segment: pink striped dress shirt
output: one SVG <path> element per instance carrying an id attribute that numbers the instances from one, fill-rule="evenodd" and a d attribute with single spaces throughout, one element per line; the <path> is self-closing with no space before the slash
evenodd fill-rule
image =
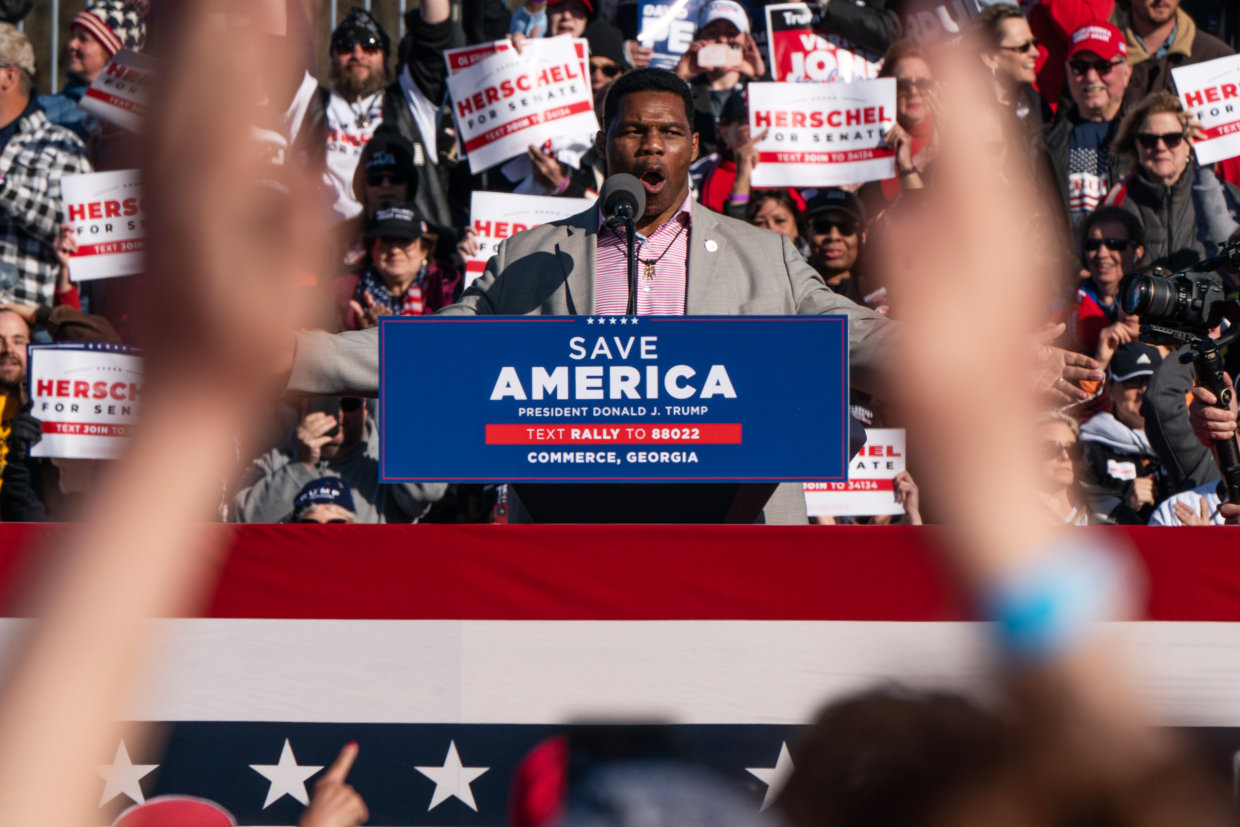
<path id="1" fill-rule="evenodd" d="M 687 280 L 687 260 L 693 198 L 691 192 L 674 216 L 654 231 L 648 238 L 638 233 L 635 244 L 638 266 L 637 315 L 684 315 Z M 623 315 L 627 309 L 628 289 L 625 232 L 621 229 L 614 230 L 605 226 L 600 211 L 596 263 L 595 298 L 594 313 L 602 315 Z M 647 278 L 643 261 L 655 261 L 653 278 Z"/>

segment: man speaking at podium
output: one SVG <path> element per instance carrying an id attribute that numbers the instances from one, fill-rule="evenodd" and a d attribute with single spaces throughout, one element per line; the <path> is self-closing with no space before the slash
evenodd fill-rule
<path id="1" fill-rule="evenodd" d="M 622 76 L 611 88 L 605 106 L 603 129 L 595 139 L 609 176 L 628 172 L 640 181 L 645 193 L 645 212 L 636 217 L 638 270 L 637 311 L 638 315 L 847 315 L 851 382 L 871 392 L 895 326 L 881 316 L 831 291 L 784 236 L 723 216 L 693 201 L 688 172 L 699 148 L 693 125 L 690 87 L 672 72 L 643 68 Z M 599 205 L 571 217 L 522 232 L 505 240 L 460 301 L 440 311 L 445 314 L 556 315 L 625 314 L 629 291 L 625 234 L 606 225 Z M 337 334 L 299 333 L 290 390 L 314 394 L 375 393 L 378 385 L 378 333 L 373 329 Z M 806 522 L 805 506 L 800 484 L 782 486 L 765 506 L 765 522 Z"/>

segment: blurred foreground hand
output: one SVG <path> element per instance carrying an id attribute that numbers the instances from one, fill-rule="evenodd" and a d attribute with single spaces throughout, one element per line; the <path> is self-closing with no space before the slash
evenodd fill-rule
<path id="1" fill-rule="evenodd" d="M 151 221 L 138 330 L 148 363 L 145 405 L 127 456 L 113 465 L 84 515 L 84 522 L 57 534 L 57 545 L 36 558 L 46 566 L 27 595 L 35 624 L 9 663 L 0 692 L 0 824 L 28 827 L 98 824 L 99 779 L 92 770 L 115 752 L 126 707 L 149 653 L 147 618 L 191 614 L 213 584 L 219 533 L 197 521 L 211 520 L 221 480 L 233 471 L 234 440 L 291 362 L 295 307 L 292 286 L 312 234 L 311 171 L 275 165 L 271 145 L 250 139 L 261 130 L 278 132 L 279 122 L 266 100 L 262 82 L 297 71 L 293 51 L 284 39 L 283 0 L 183 0 L 162 5 L 161 32 L 171 39 L 149 45 L 167 60 L 146 121 L 143 186 Z M 124 733 L 131 752 L 142 749 L 141 731 Z"/>

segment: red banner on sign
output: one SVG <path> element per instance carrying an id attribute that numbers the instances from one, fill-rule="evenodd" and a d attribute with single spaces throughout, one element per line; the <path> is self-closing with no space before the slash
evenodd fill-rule
<path id="1" fill-rule="evenodd" d="M 581 101 L 573 104 L 548 110 L 546 112 L 536 113 L 503 125 L 467 141 L 465 145 L 467 153 L 474 151 L 479 147 L 484 146 L 504 137 L 533 126 L 592 111 L 593 107 L 589 102 Z"/>
<path id="2" fill-rule="evenodd" d="M 622 424 L 611 423 L 607 424 L 553 425 L 532 426 L 521 424 L 487 424 L 486 429 L 486 444 L 525 445 L 664 444 L 742 444 L 742 428 L 740 423 L 706 423 L 694 425 L 634 423 Z"/>
<path id="3" fill-rule="evenodd" d="M 129 425 L 117 424 L 95 423 L 52 422 L 44 421 L 42 425 L 42 432 L 49 434 L 64 434 L 94 436 L 127 437 L 132 434 L 133 427 Z"/>

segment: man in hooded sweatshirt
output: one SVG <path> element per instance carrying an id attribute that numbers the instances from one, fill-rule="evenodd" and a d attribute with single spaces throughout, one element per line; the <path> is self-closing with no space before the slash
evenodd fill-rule
<path id="1" fill-rule="evenodd" d="M 1083 448 L 1082 466 L 1079 471 L 1092 507 L 1120 524 L 1145 524 L 1157 503 L 1171 493 L 1161 463 L 1146 434 L 1141 404 L 1151 376 L 1162 361 L 1162 356 L 1157 347 L 1134 341 L 1119 345 L 1109 365 L 1104 389 L 1112 404 L 1110 412 L 1100 413 L 1081 426 L 1080 441 Z"/>

